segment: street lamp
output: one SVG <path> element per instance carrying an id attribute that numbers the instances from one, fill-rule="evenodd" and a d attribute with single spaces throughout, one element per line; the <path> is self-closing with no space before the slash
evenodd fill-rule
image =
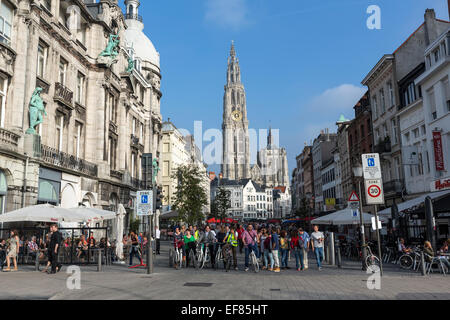
<path id="1" fill-rule="evenodd" d="M 359 204 L 360 218 L 360 222 L 361 230 L 360 228 L 361 239 L 362 261 L 362 269 L 366 271 L 365 259 L 366 261 L 366 246 L 364 229 L 363 214 L 362 198 L 361 187 L 361 180 L 363 176 L 363 169 L 361 164 L 357 163 L 355 167 L 353 167 L 353 174 L 356 179 L 357 177 L 358 184 Z"/>

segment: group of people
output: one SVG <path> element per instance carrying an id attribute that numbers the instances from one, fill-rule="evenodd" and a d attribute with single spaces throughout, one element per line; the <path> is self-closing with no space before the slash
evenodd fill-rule
<path id="1" fill-rule="evenodd" d="M 139 234 L 133 231 L 131 231 L 129 235 L 124 234 L 122 242 L 124 247 L 124 252 L 128 253 L 129 259 L 129 266 L 133 266 L 133 257 L 137 257 L 140 263 L 143 264 L 143 254 L 147 247 L 148 241 L 148 237 L 141 232 Z M 158 227 L 156 227 L 154 235 L 156 246 L 155 254 L 160 255 L 160 239 L 161 233 Z"/>
<path id="2" fill-rule="evenodd" d="M 20 253 L 27 250 L 33 258 L 38 254 L 40 259 L 45 253 L 48 257 L 48 261 L 47 268 L 43 271 L 53 274 L 61 270 L 61 265 L 58 260 L 58 255 L 62 240 L 62 236 L 58 229 L 57 223 L 50 226 L 50 231 L 47 237 L 46 243 L 41 240 L 39 244 L 36 241 L 36 237 L 32 237 L 30 241 L 25 241 L 19 238 L 17 230 L 13 230 L 10 232 L 10 236 L 8 240 L 2 239 L 0 241 L 0 260 L 2 271 L 7 272 L 11 272 L 18 271 L 18 258 Z M 11 261 L 12 261 L 14 268 L 11 270 Z"/>
<path id="3" fill-rule="evenodd" d="M 174 236 L 174 248 L 182 250 L 183 262 L 186 260 L 189 267 L 189 255 L 192 250 L 196 254 L 197 245 L 201 245 L 203 250 L 207 247 L 209 250 L 212 267 L 217 263 L 216 258 L 216 254 L 218 250 L 222 250 L 225 265 L 227 256 L 225 252 L 230 249 L 233 262 L 233 268 L 238 271 L 237 260 L 237 255 L 238 251 L 245 254 L 245 271 L 249 271 L 250 252 L 254 252 L 263 270 L 278 272 L 289 269 L 288 263 L 290 254 L 295 257 L 296 265 L 296 270 L 302 271 L 308 268 L 308 251 L 313 251 L 316 257 L 318 269 L 321 270 L 324 257 L 324 234 L 320 232 L 318 226 L 314 226 L 314 231 L 310 235 L 301 228 L 297 228 L 293 226 L 285 228 L 269 226 L 256 226 L 249 224 L 245 229 L 243 225 L 236 226 L 218 225 L 214 231 L 210 225 L 206 225 L 201 231 L 197 226 L 184 226 L 175 228 Z"/>
<path id="4" fill-rule="evenodd" d="M 448 259 L 448 249 L 450 242 L 450 238 L 443 243 L 441 248 L 436 253 L 430 241 L 425 241 L 423 246 L 423 250 L 425 254 L 424 258 L 426 262 L 431 263 L 435 256 L 446 266 L 449 271 L 450 269 L 450 262 Z M 413 252 L 413 248 L 405 246 L 405 240 L 402 238 L 400 238 L 398 244 L 398 250 L 399 254 L 409 254 Z"/>

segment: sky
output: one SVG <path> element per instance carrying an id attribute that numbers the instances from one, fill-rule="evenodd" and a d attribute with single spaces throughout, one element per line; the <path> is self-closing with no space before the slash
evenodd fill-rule
<path id="1" fill-rule="evenodd" d="M 164 120 L 170 119 L 176 126 L 193 132 L 194 121 L 202 121 L 203 130 L 211 128 L 221 129 L 224 87 L 226 83 L 226 70 L 231 41 L 234 40 L 241 69 L 241 78 L 246 90 L 249 127 L 257 130 L 271 127 L 279 130 L 280 145 L 287 149 L 290 174 L 295 167 L 295 157 L 300 154 L 306 142 L 310 143 L 324 128 L 329 128 L 330 132 L 337 132 L 335 123 L 341 114 L 350 119 L 354 118 L 353 107 L 366 90 L 361 84 L 362 80 L 384 54 L 393 53 L 423 21 L 426 8 L 435 8 L 437 18 L 448 20 L 447 0 L 298 0 L 142 0 L 139 14 L 143 16 L 145 27 L 144 32 L 150 38 L 161 57 L 162 89 L 161 112 Z M 381 29 L 369 30 L 366 22 L 370 16 L 367 10 L 370 5 L 378 5 L 381 11 Z M 218 171 L 218 166 L 210 166 L 209 170 Z"/>

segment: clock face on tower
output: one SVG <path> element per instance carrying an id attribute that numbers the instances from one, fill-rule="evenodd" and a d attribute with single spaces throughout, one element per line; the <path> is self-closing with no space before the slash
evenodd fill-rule
<path id="1" fill-rule="evenodd" d="M 243 117 L 242 112 L 241 112 L 237 110 L 236 110 L 232 112 L 231 116 L 232 120 L 236 122 L 241 121 Z"/>

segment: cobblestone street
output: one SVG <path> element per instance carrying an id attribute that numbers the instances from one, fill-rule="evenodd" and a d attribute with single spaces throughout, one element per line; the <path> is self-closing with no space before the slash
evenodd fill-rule
<path id="1" fill-rule="evenodd" d="M 66 267 L 57 275 L 50 275 L 34 272 L 31 267 L 26 267 L 15 273 L 0 273 L 0 299 L 59 299 L 63 300 L 92 299 L 157 299 L 170 300 L 174 299 L 205 300 L 215 299 L 246 300 L 268 299 L 273 300 L 331 299 L 335 300 L 348 299 L 358 300 L 381 299 L 399 299 L 414 300 L 418 299 L 445 300 L 450 299 L 450 278 L 437 273 L 423 277 L 419 273 L 401 271 L 397 266 L 386 266 L 380 290 L 369 290 L 366 285 L 369 275 L 359 270 L 359 265 L 348 261 L 342 269 L 325 265 L 323 271 L 318 271 L 314 259 L 310 259 L 310 268 L 302 273 L 291 269 L 278 274 L 265 271 L 257 273 L 243 271 L 243 255 L 239 256 L 240 271 L 231 271 L 227 273 L 222 270 L 215 271 L 207 269 L 198 271 L 191 269 L 176 270 L 168 267 L 167 246 L 161 255 L 157 257 L 154 274 L 148 276 L 144 269 L 129 269 L 125 266 L 114 265 L 105 267 L 102 273 L 96 272 L 96 266 L 82 267 L 81 282 L 81 290 L 68 290 L 65 284 L 69 275 L 65 273 Z M 294 267 L 295 263 L 292 259 L 289 266 Z M 191 294 L 195 289 L 195 295 Z"/>

